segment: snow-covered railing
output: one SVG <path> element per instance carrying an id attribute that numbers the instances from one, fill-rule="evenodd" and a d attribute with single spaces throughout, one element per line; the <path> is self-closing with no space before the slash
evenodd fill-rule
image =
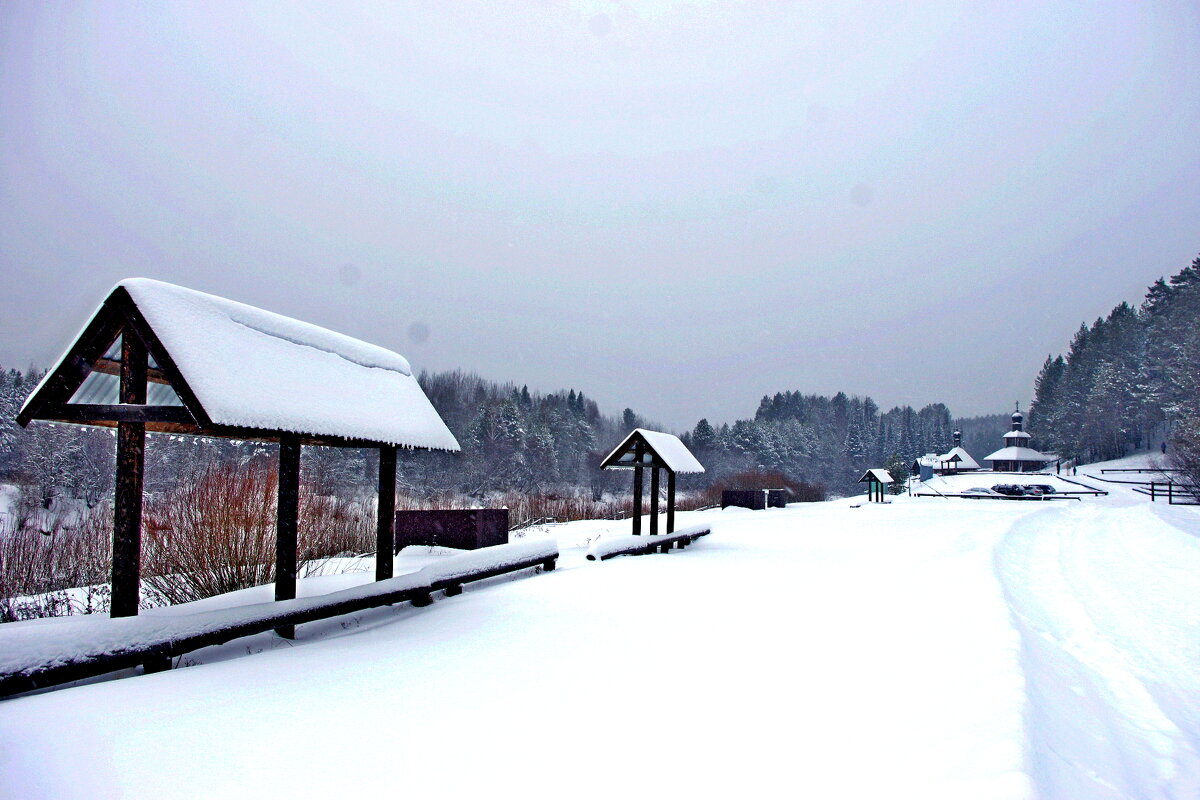
<path id="1" fill-rule="evenodd" d="M 626 534 L 601 538 L 592 544 L 586 556 L 591 561 L 604 560 L 620 555 L 640 555 L 658 552 L 668 552 L 672 547 L 683 548 L 697 539 L 711 533 L 711 529 L 701 526 L 697 526 L 668 534 L 652 536 L 637 536 Z"/>
<path id="2" fill-rule="evenodd" d="M 553 570 L 560 551 L 553 540 L 500 545 L 450 557 L 416 572 L 320 596 L 258 604 L 178 616 L 145 616 L 105 619 L 78 620 L 79 624 L 29 626 L 11 623 L 0 627 L 0 697 L 105 674 L 116 670 L 145 665 L 147 672 L 168 669 L 172 658 L 197 649 L 280 628 L 407 601 L 421 607 L 432 603 L 432 591 L 443 590 L 449 595 L 461 594 L 463 584 L 533 567 Z"/>

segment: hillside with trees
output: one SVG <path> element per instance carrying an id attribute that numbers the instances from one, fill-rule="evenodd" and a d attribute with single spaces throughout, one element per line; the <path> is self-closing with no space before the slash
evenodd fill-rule
<path id="1" fill-rule="evenodd" d="M 1048 356 L 1035 382 L 1035 398 L 1029 414 L 1028 426 L 1042 448 L 1082 462 L 1113 459 L 1137 450 L 1163 446 L 1180 459 L 1200 459 L 1200 257 L 1171 278 L 1154 281 L 1139 308 L 1122 301 L 1105 317 L 1079 327 L 1065 355 Z"/>

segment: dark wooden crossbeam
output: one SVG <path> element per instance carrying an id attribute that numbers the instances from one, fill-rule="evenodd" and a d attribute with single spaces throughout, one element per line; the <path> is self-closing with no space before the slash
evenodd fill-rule
<path id="1" fill-rule="evenodd" d="M 92 361 L 92 370 L 98 372 L 111 375 L 120 375 L 120 362 L 112 359 L 102 357 Z M 170 386 L 170 382 L 162 370 L 158 368 L 148 367 L 147 372 L 147 382 Z"/>
<path id="2" fill-rule="evenodd" d="M 65 404 L 47 414 L 46 420 L 95 425 L 114 422 L 165 423 L 195 426 L 195 421 L 190 413 L 184 406 L 117 405 L 97 404 Z"/>

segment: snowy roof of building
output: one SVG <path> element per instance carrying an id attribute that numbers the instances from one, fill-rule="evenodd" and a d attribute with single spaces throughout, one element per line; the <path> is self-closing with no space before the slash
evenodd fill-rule
<path id="1" fill-rule="evenodd" d="M 949 463 L 955 464 L 955 469 L 979 469 L 980 465 L 963 447 L 955 447 L 944 454 L 929 453 L 918 458 L 915 463 L 921 466 L 926 466 L 936 469 L 944 468 Z"/>
<path id="2" fill-rule="evenodd" d="M 154 401 L 168 388 L 176 390 L 180 400 L 158 400 L 204 433 L 223 427 L 268 433 L 286 433 L 414 447 L 459 450 L 459 445 L 420 387 L 407 360 L 396 353 L 331 330 L 231 300 L 155 280 L 135 277 L 119 282 L 75 341 L 27 402 L 21 414 L 39 410 L 39 393 L 53 382 L 73 395 L 59 403 L 91 403 L 104 390 L 102 377 L 92 378 L 112 353 L 113 339 L 131 326 L 146 343 L 154 376 L 147 400 Z M 81 355 L 89 368 L 79 375 L 73 364 Z M 78 350 L 92 346 L 90 355 Z"/>
<path id="3" fill-rule="evenodd" d="M 877 482 L 890 484 L 896 481 L 886 469 L 877 468 L 873 468 L 867 470 L 858 482 L 869 482 L 873 480 Z"/>
<path id="4" fill-rule="evenodd" d="M 1030 434 L 1022 430 L 1012 430 L 1005 433 L 1002 437 L 1006 440 L 1011 439 L 1021 439 L 1028 440 L 1032 438 Z"/>
<path id="5" fill-rule="evenodd" d="M 980 466 L 970 454 L 960 446 L 956 446 L 946 453 L 936 457 L 942 462 L 949 462 L 957 458 L 957 469 L 978 469 Z"/>
<path id="6" fill-rule="evenodd" d="M 995 452 L 986 457 L 984 461 L 1016 461 L 1039 462 L 1044 463 L 1054 460 L 1054 456 L 1045 454 L 1027 447 L 1009 446 Z"/>
<path id="7" fill-rule="evenodd" d="M 671 434 L 638 428 L 631 432 L 601 463 L 601 469 L 616 468 L 632 468 L 639 465 L 650 466 L 657 462 L 672 472 L 685 474 L 705 472 L 704 467 L 687 448 L 679 438 Z M 636 451 L 639 443 L 643 445 L 643 454 L 640 463 L 637 459 Z"/>

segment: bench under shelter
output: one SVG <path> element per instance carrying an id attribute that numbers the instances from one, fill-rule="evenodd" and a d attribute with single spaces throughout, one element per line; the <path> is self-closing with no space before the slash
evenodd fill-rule
<path id="1" fill-rule="evenodd" d="M 117 284 L 25 403 L 16 419 L 22 427 L 35 420 L 116 428 L 117 448 L 112 567 L 111 617 L 136 616 L 139 606 L 145 433 L 181 434 L 277 443 L 279 463 L 275 600 L 290 600 L 296 597 L 298 505 L 301 447 L 311 445 L 379 449 L 376 581 L 392 578 L 397 448 L 459 451 L 459 445 L 422 390 L 407 360 L 397 353 L 318 326 L 223 298 L 152 279 L 132 278 Z M 282 626 L 277 632 L 291 638 L 294 626 Z"/>

